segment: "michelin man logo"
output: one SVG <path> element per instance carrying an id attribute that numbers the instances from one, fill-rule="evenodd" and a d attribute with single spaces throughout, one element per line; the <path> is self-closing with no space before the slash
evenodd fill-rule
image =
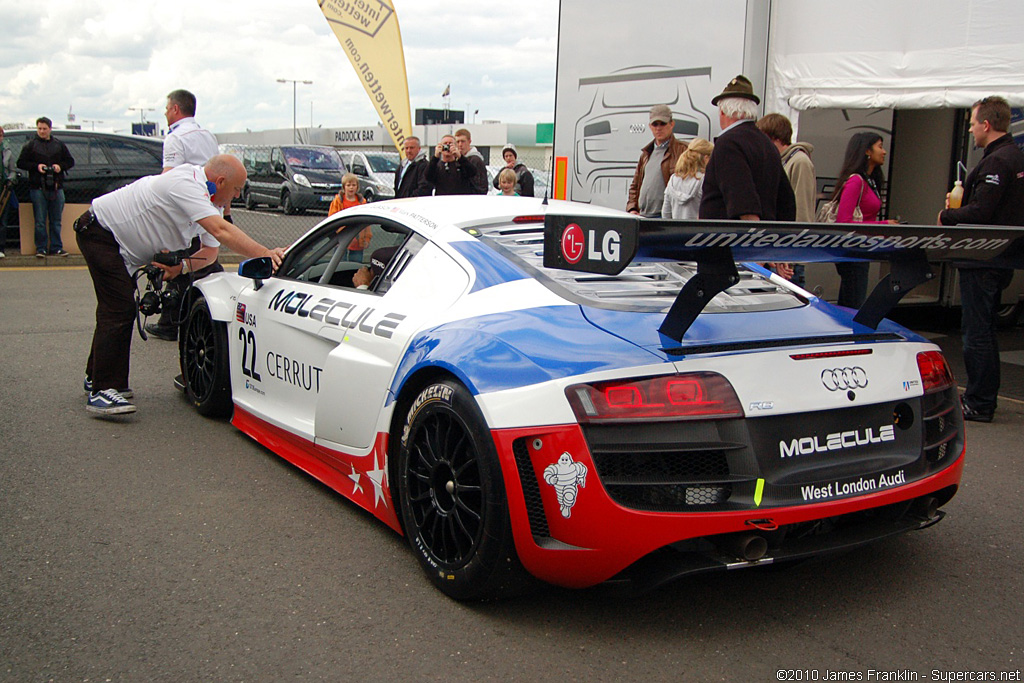
<path id="1" fill-rule="evenodd" d="M 569 452 L 564 452 L 559 458 L 557 462 L 546 467 L 543 474 L 545 481 L 555 489 L 562 516 L 566 518 L 570 517 L 572 508 L 576 501 L 578 493 L 578 487 L 585 487 L 587 468 L 584 464 L 574 462 Z"/>

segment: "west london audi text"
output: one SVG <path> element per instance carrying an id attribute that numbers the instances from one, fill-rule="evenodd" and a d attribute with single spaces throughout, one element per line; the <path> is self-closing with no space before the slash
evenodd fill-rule
<path id="1" fill-rule="evenodd" d="M 792 439 L 788 442 L 784 440 L 779 440 L 779 450 L 781 458 L 818 453 L 851 448 L 877 443 L 895 441 L 895 429 L 893 425 L 883 425 L 876 430 L 870 427 L 860 430 L 854 430 L 831 433 L 822 438 L 817 435 Z"/>
<path id="2" fill-rule="evenodd" d="M 378 314 L 375 308 L 367 306 L 359 306 L 323 297 L 313 303 L 314 295 L 295 291 L 286 292 L 282 290 L 275 293 L 268 304 L 269 309 L 312 319 L 326 324 L 348 329 L 356 328 L 360 331 L 389 339 L 393 336 L 394 331 L 406 316 L 395 313 Z"/>
<path id="3" fill-rule="evenodd" d="M 822 486 L 811 485 L 801 486 L 801 496 L 804 501 L 819 500 L 874 491 L 906 484 L 906 475 L 902 469 L 891 475 L 882 474 L 876 479 L 871 477 L 858 479 L 846 482 L 835 481 Z"/>

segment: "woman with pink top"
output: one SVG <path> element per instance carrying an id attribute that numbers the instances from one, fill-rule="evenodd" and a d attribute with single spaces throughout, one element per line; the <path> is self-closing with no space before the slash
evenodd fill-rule
<path id="1" fill-rule="evenodd" d="M 836 223 L 864 222 L 869 223 L 894 223 L 897 221 L 878 221 L 877 217 L 882 206 L 880 196 L 885 180 L 881 167 L 887 155 L 881 135 L 871 132 L 861 132 L 853 135 L 848 144 L 843 164 L 831 199 L 839 198 Z M 848 262 L 835 264 L 841 279 L 837 305 L 859 308 L 867 297 L 869 263 Z"/>

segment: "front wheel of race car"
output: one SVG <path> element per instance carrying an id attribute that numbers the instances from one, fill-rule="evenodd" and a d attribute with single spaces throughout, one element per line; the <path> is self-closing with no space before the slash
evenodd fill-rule
<path id="1" fill-rule="evenodd" d="M 457 600 L 484 600 L 500 598 L 521 591 L 529 582 L 515 552 L 504 483 L 494 444 L 476 402 L 463 386 L 450 379 L 426 386 L 410 404 L 398 453 L 398 494 L 402 519 L 409 542 L 430 579 L 444 593 Z"/>
<path id="2" fill-rule="evenodd" d="M 181 362 L 186 395 L 189 401 L 201 415 L 212 417 L 224 417 L 231 414 L 233 406 L 231 394 L 227 332 L 225 323 L 213 320 L 206 300 L 200 296 L 191 306 L 182 330 Z"/>

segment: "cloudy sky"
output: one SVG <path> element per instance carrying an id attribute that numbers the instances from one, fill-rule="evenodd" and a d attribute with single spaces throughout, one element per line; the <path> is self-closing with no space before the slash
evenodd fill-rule
<path id="1" fill-rule="evenodd" d="M 197 120 L 216 133 L 291 127 L 294 88 L 275 79 L 313 80 L 313 85 L 297 85 L 297 124 L 330 127 L 375 125 L 378 117 L 315 0 L 179 0 L 163 3 L 140 0 L 49 0 L 45 3 L 3 2 L 4 39 L 0 42 L 0 124 L 21 123 L 31 126 L 39 115 L 50 116 L 57 128 L 66 125 L 69 106 L 85 129 L 127 131 L 146 108 L 145 117 L 162 125 L 166 92 L 181 87 L 194 91 L 199 100 Z M 444 87 L 451 83 L 451 109 L 467 109 L 467 121 L 493 119 L 515 123 L 553 121 L 558 0 L 529 0 L 483 4 L 469 0 L 393 0 L 403 36 L 412 108 L 441 107 Z"/>

